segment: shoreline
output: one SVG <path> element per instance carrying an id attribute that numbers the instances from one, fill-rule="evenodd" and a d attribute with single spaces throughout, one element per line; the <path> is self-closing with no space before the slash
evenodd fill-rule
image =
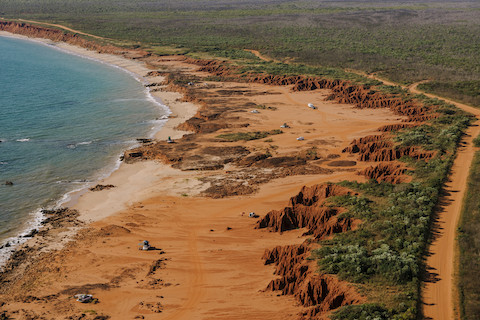
<path id="1" fill-rule="evenodd" d="M 127 207 L 129 203 L 140 201 L 152 196 L 152 192 L 146 193 L 141 190 L 150 189 L 160 182 L 160 178 L 152 179 L 157 171 L 165 169 L 165 165 L 152 161 L 130 164 L 117 160 L 115 164 L 105 167 L 106 171 L 98 180 L 88 182 L 80 188 L 65 192 L 51 208 L 67 207 L 73 209 L 80 209 L 80 215 L 78 219 L 88 223 L 104 218 Z M 167 117 L 163 124 L 157 124 L 150 129 L 149 138 L 156 140 L 164 140 L 169 136 L 175 139 L 181 138 L 186 132 L 175 130 L 174 127 L 195 114 L 198 108 L 194 104 L 176 101 L 183 95 L 169 91 L 153 91 L 145 85 L 155 82 L 163 82 L 163 76 L 151 77 L 147 78 L 147 74 L 150 70 L 144 61 L 139 61 L 112 54 L 100 53 L 74 45 L 42 38 L 33 38 L 0 30 L 0 36 L 35 42 L 40 45 L 45 45 L 68 54 L 95 61 L 123 71 L 145 86 L 145 96 L 160 108 L 164 109 Z M 18 231 L 18 235 L 6 238 L 4 243 L 14 250 L 6 254 L 0 265 L 1 269 L 13 253 L 23 245 L 27 244 L 32 238 L 25 236 L 42 228 L 42 222 L 45 218 L 41 211 L 46 208 L 40 208 L 30 214 L 31 218 L 24 229 Z M 115 184 L 119 187 L 101 193 L 100 197 L 94 192 L 90 192 L 89 188 L 99 184 Z M 130 184 L 126 189 L 123 184 L 124 181 L 135 181 L 135 184 Z M 69 239 L 75 236 L 76 231 L 67 234 Z M 138 144 L 122 151 L 119 156 L 131 148 L 135 148 Z M 97 210 L 86 210 L 90 207 L 97 207 Z M 111 200 L 105 201 L 102 197 L 106 196 Z M 152 119 L 148 121 L 160 121 L 163 119 Z M 104 206 L 97 206 L 101 202 Z M 170 116 L 175 114 L 175 118 Z"/>

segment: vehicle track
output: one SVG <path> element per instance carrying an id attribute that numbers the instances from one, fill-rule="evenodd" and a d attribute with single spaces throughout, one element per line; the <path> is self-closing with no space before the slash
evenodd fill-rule
<path id="1" fill-rule="evenodd" d="M 460 216 L 471 164 L 476 150 L 472 140 L 480 134 L 480 110 L 470 106 L 432 94 L 426 93 L 418 89 L 418 85 L 429 81 L 424 79 L 407 87 L 400 86 L 415 94 L 423 94 L 428 97 L 440 99 L 474 115 L 477 119 L 466 131 L 460 142 L 454 162 L 446 184 L 444 186 L 444 193 L 439 202 L 440 206 L 436 213 L 436 220 L 434 226 L 434 236 L 426 257 L 427 275 L 422 289 L 423 311 L 425 319 L 444 320 L 458 319 L 458 300 L 456 296 L 455 271 L 455 253 L 457 245 L 456 240 L 456 231 Z M 389 85 L 397 85 L 386 81 L 374 75 L 367 75 L 370 78 L 381 81 Z"/>
<path id="2" fill-rule="evenodd" d="M 91 37 L 96 39 L 107 40 L 114 40 L 112 39 L 103 37 L 87 33 L 77 30 L 58 24 L 55 24 L 38 21 L 21 19 L 18 19 L 19 21 L 32 23 L 45 25 L 55 27 L 69 31 L 75 33 Z"/>
<path id="3" fill-rule="evenodd" d="M 410 85 L 409 90 L 413 93 L 421 93 L 432 98 L 438 98 L 455 105 L 459 108 L 475 115 L 477 119 L 467 130 L 461 141 L 449 178 L 444 188 L 445 194 L 440 200 L 440 207 L 437 213 L 437 220 L 434 227 L 434 238 L 430 246 L 426 261 L 428 276 L 422 291 L 425 318 L 438 320 L 458 318 L 458 298 L 454 297 L 455 291 L 455 250 L 457 246 L 456 239 L 456 231 L 461 212 L 464 197 L 467 186 L 467 181 L 471 165 L 476 149 L 473 144 L 473 139 L 480 134 L 480 110 L 470 106 L 420 91 L 417 87 L 423 81 Z"/>

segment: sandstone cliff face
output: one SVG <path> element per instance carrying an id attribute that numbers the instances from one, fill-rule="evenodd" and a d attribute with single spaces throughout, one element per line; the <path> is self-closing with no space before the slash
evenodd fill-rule
<path id="1" fill-rule="evenodd" d="M 385 161 L 392 161 L 400 159 L 404 156 L 408 156 L 417 159 L 429 160 L 434 157 L 436 153 L 433 151 L 427 151 L 415 146 L 403 147 L 396 147 L 388 134 L 383 134 L 381 135 L 372 135 L 358 139 L 354 139 L 349 147 L 345 148 L 342 152 L 351 153 L 358 153 L 360 161 L 372 161 L 376 162 Z"/>
<path id="2" fill-rule="evenodd" d="M 407 171 L 407 168 L 400 164 L 394 163 L 379 163 L 379 164 L 365 168 L 357 173 L 361 175 L 364 175 L 370 179 L 374 179 L 378 181 L 382 181 L 396 184 L 408 181 L 408 176 L 405 176 L 405 172 Z"/>
<path id="3" fill-rule="evenodd" d="M 34 26 L 23 23 L 11 22 L 4 22 L 0 21 L 0 30 L 31 37 L 49 39 L 53 41 L 63 42 L 78 46 L 101 53 L 108 53 L 112 54 L 123 55 L 128 58 L 137 59 L 149 56 L 151 54 L 143 50 L 125 49 L 109 45 L 102 45 L 93 41 L 86 40 L 78 35 L 77 34 L 67 33 L 61 30 Z"/>
<path id="4" fill-rule="evenodd" d="M 381 132 L 386 132 L 397 131 L 403 129 L 416 127 L 422 123 L 401 123 L 399 124 L 392 124 L 383 126 L 377 129 Z"/>
<path id="5" fill-rule="evenodd" d="M 317 239 L 323 239 L 333 234 L 346 231 L 352 228 L 354 221 L 348 218 L 338 218 L 337 216 L 342 210 L 342 208 L 324 206 L 325 200 L 329 197 L 350 194 L 354 192 L 336 185 L 323 184 L 310 187 L 302 187 L 300 193 L 290 199 L 290 205 L 279 211 L 275 210 L 271 211 L 258 221 L 256 228 L 267 228 L 274 232 L 281 232 L 301 228 L 307 228 L 305 235 L 312 235 Z"/>
<path id="6" fill-rule="evenodd" d="M 345 282 L 339 281 L 335 276 L 318 273 L 315 259 L 310 260 L 312 244 L 306 242 L 296 245 L 278 246 L 270 250 L 266 250 L 262 258 L 266 265 L 276 265 L 274 274 L 278 276 L 267 285 L 266 291 L 279 291 L 284 295 L 293 295 L 306 309 L 299 315 L 299 319 L 323 319 L 326 312 L 336 309 L 343 306 L 362 302 L 364 299 L 351 287 Z M 316 239 L 321 239 L 339 232 L 344 232 L 354 227 L 357 222 L 350 219 L 338 219 L 336 216 L 343 208 L 328 207 L 324 205 L 328 197 L 352 194 L 352 190 L 331 184 L 321 184 L 310 187 L 303 187 L 299 193 L 290 199 L 289 205 L 280 211 L 271 211 L 257 223 L 256 228 L 268 228 L 273 231 L 278 232 L 305 227 L 309 230 L 305 234 L 312 234 Z"/>
<path id="7" fill-rule="evenodd" d="M 299 245 L 279 246 L 266 251 L 263 257 L 266 265 L 275 264 L 275 275 L 279 276 L 270 282 L 265 290 L 268 291 L 279 291 L 285 295 L 293 295 L 303 306 L 307 307 L 304 312 L 300 315 L 300 319 L 320 319 L 324 313 L 338 308 L 342 306 L 358 303 L 363 300 L 347 283 L 339 281 L 336 277 L 317 273 L 315 262 L 306 259 L 310 256 L 310 249 L 308 245 L 304 244 Z"/>

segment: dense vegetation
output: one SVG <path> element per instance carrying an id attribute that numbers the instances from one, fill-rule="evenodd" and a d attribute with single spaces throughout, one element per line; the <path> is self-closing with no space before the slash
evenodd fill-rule
<path id="1" fill-rule="evenodd" d="M 471 81 L 464 81 L 446 82 L 434 81 L 426 83 L 420 84 L 419 87 L 420 90 L 437 94 L 441 96 L 449 97 L 455 100 L 476 106 L 480 106 L 480 80 L 473 80 Z"/>
<path id="2" fill-rule="evenodd" d="M 370 304 L 351 306 L 339 310 L 332 318 L 337 319 L 416 319 L 420 311 L 418 307 L 421 282 L 424 278 L 423 256 L 426 251 L 434 217 L 434 209 L 456 152 L 457 145 L 464 130 L 471 120 L 464 112 L 443 103 L 425 99 L 438 104 L 438 110 L 442 116 L 421 126 L 396 132 L 396 140 L 399 146 L 419 146 L 426 150 L 436 150 L 436 156 L 427 162 L 406 157 L 402 159 L 412 169 L 413 181 L 396 185 L 373 181 L 362 183 L 344 181 L 341 185 L 360 191 L 360 196 L 342 196 L 331 199 L 332 204 L 345 206 L 349 211 L 343 214 L 364 221 L 357 230 L 337 235 L 333 239 L 323 242 L 321 248 L 316 251 L 320 268 L 326 272 L 338 274 L 340 278 L 356 283 L 359 291 L 369 297 Z"/>
<path id="3" fill-rule="evenodd" d="M 128 40 L 132 43 L 146 45 L 156 53 L 191 52 L 205 52 L 209 54 L 229 57 L 254 58 L 252 54 L 244 52 L 245 48 L 256 49 L 278 60 L 318 66 L 355 69 L 373 72 L 399 82 L 407 83 L 427 79 L 434 80 L 443 85 L 432 86 L 431 91 L 473 103 L 478 103 L 478 99 L 468 100 L 478 94 L 478 83 L 480 76 L 480 3 L 473 0 L 459 1 L 442 1 L 430 0 L 401 2 L 390 0 L 380 2 L 376 1 L 252 0 L 229 1 L 225 0 L 107 0 L 101 1 L 79 0 L 0 0 L 0 15 L 9 18 L 22 18 L 61 23 L 91 33 L 115 39 Z M 475 91 L 465 90 L 466 81 L 476 82 Z"/>
<path id="4" fill-rule="evenodd" d="M 471 166 L 467 192 L 465 197 L 462 215 L 458 230 L 458 238 L 460 250 L 459 271 L 460 314 L 462 319 L 467 320 L 477 319 L 480 314 L 480 288 L 478 285 L 478 278 L 480 274 L 480 235 L 477 230 L 480 230 L 480 152 L 477 152 Z"/>

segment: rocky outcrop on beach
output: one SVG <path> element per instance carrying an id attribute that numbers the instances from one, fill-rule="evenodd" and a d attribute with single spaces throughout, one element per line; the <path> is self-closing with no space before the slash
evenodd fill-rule
<path id="1" fill-rule="evenodd" d="M 42 222 L 42 228 L 31 233 L 33 240 L 15 251 L 7 262 L 0 274 L 0 289 L 2 283 L 11 283 L 21 278 L 22 274 L 21 270 L 28 268 L 31 263 L 41 255 L 45 254 L 49 245 L 56 246 L 69 237 L 66 235 L 62 235 L 66 230 L 81 227 L 85 224 L 77 219 L 80 212 L 67 208 L 61 208 L 49 210 L 41 210 L 45 218 Z"/>
<path id="2" fill-rule="evenodd" d="M 240 146 L 220 146 L 216 147 L 212 146 L 207 147 L 203 147 L 199 144 L 194 142 L 188 142 L 188 136 L 183 139 L 174 143 L 162 142 L 158 142 L 151 146 L 146 146 L 127 151 L 125 155 L 124 161 L 128 163 L 141 159 L 150 159 L 159 160 L 165 163 L 173 165 L 172 167 L 186 171 L 191 170 L 215 170 L 222 169 L 224 165 L 235 161 L 244 157 L 250 153 L 247 148 Z"/>
<path id="3" fill-rule="evenodd" d="M 106 185 L 98 184 L 97 185 L 91 188 L 88 189 L 91 191 L 97 191 L 108 190 L 115 187 L 114 185 L 110 184 Z"/>

